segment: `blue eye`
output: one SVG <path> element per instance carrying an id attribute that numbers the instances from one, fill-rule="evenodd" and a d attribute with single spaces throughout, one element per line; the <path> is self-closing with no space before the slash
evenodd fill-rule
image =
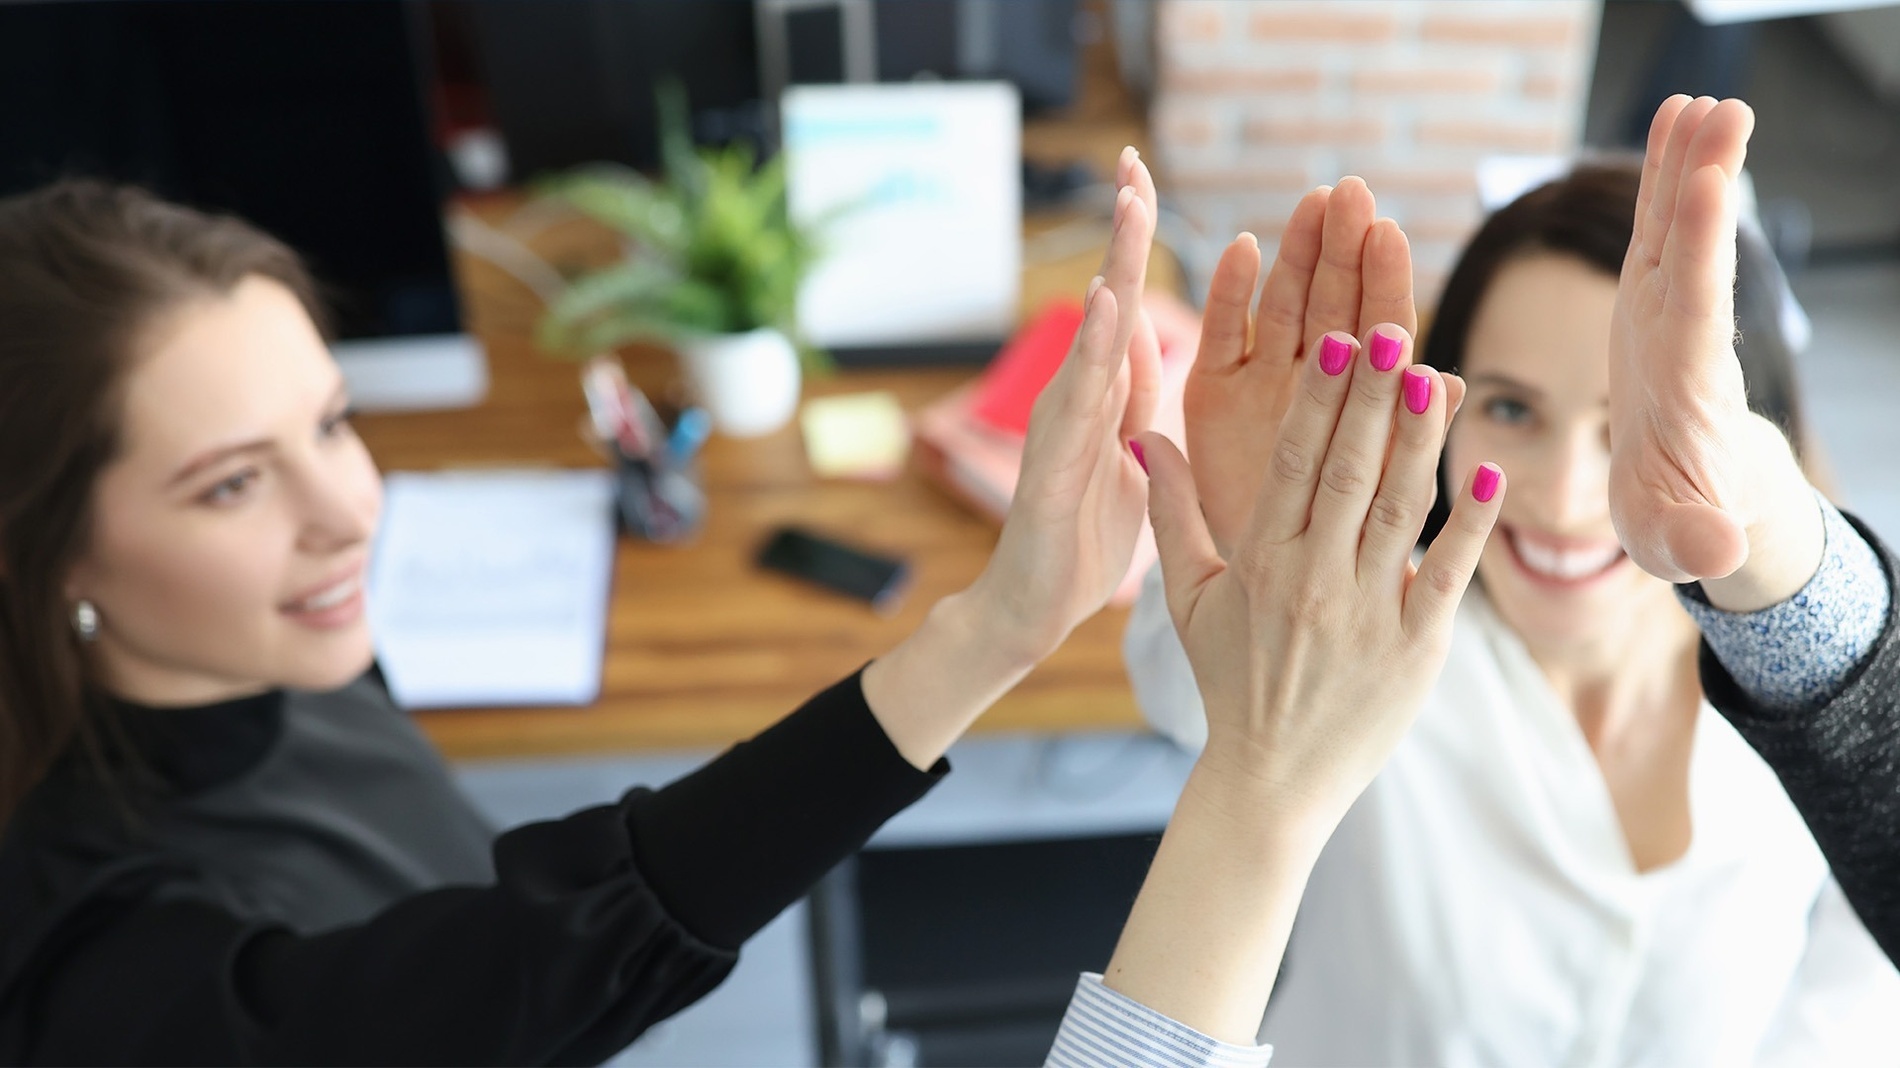
<path id="1" fill-rule="evenodd" d="M 232 504 L 242 498 L 251 488 L 259 477 L 259 472 L 248 468 L 218 482 L 199 498 L 207 504 L 218 505 Z"/>
<path id="2" fill-rule="evenodd" d="M 1529 406 L 1518 400 L 1508 397 L 1492 397 L 1485 402 L 1482 409 L 1488 419 L 1499 424 L 1509 426 L 1519 426 L 1527 424 L 1533 420 L 1534 412 Z"/>

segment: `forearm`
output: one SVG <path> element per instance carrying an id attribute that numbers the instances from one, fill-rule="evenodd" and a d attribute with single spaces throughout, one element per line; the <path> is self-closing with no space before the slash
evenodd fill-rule
<path id="1" fill-rule="evenodd" d="M 1893 600 L 1897 563 L 1862 526 L 1847 549 L 1874 551 L 1874 572 L 1829 594 L 1825 591 L 1804 591 L 1807 606 L 1786 604 L 1756 615 L 1825 621 L 1820 633 L 1804 633 L 1802 628 L 1747 625 L 1755 616 L 1740 617 L 1725 639 L 1706 626 L 1701 671 L 1706 696 L 1775 770 L 1789 797 L 1802 814 L 1841 885 L 1867 927 L 1893 959 L 1900 960 L 1900 760 L 1900 633 Z M 1728 669 L 1729 662 L 1743 669 L 1743 658 L 1769 647 L 1771 640 L 1781 642 L 1783 663 L 1799 669 L 1822 654 L 1836 667 L 1844 661 L 1828 650 L 1865 646 L 1825 692 L 1797 707 L 1769 702 L 1759 671 Z M 1858 623 L 1852 618 L 1833 620 L 1807 609 L 1828 610 L 1843 597 L 1858 601 L 1871 592 L 1885 608 L 1876 615 L 1871 645 L 1860 639 Z M 1835 570 L 1833 546 L 1816 584 Z M 1805 641 L 1807 653 L 1787 653 L 1788 646 Z"/>
<path id="2" fill-rule="evenodd" d="M 1022 679 L 1040 658 L 1041 652 L 1008 634 L 984 594 L 974 588 L 945 598 L 934 606 L 921 626 L 900 644 L 865 668 L 862 677 L 864 698 L 897 750 L 916 768 L 929 769 L 984 711 Z"/>
<path id="3" fill-rule="evenodd" d="M 1286 808 L 1284 795 L 1258 776 L 1204 757 L 1191 774 L 1104 977 L 1105 985 L 1170 1018 L 1224 1042 L 1253 1043 L 1310 872 L 1332 826 Z"/>
<path id="4" fill-rule="evenodd" d="M 862 674 L 849 677 L 810 698 L 805 705 L 763 732 L 657 792 L 633 791 L 622 802 L 636 864 L 668 911 L 698 937 L 718 947 L 735 950 L 787 906 L 805 895 L 822 875 L 859 848 L 887 820 L 925 794 L 949 769 L 940 760 L 921 771 L 900 750 L 867 704 Z"/>
<path id="5" fill-rule="evenodd" d="M 121 897 L 102 896 L 65 924 L 57 940 L 62 949 L 36 965 L 15 989 L 32 991 L 32 1005 L 0 1012 L 0 1060 L 8 1063 L 157 1064 L 512 1064 L 597 1063 L 716 986 L 738 955 L 697 939 L 657 901 L 632 858 L 621 810 L 605 806 L 510 831 L 495 844 L 496 884 L 445 888 L 404 898 L 362 922 L 303 936 L 225 905 L 226 892 L 189 882 L 142 891 L 136 878 Z"/>

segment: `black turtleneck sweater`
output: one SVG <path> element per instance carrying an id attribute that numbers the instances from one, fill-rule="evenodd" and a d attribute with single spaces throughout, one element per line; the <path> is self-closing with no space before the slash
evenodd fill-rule
<path id="1" fill-rule="evenodd" d="M 765 732 L 662 790 L 633 789 L 618 802 L 492 836 L 430 747 L 371 677 L 333 694 L 277 693 L 194 709 L 113 708 L 151 774 L 130 805 L 113 800 L 75 759 L 65 762 L 33 793 L 0 837 L 0 1063 L 596 1063 L 715 987 L 735 963 L 738 946 L 948 771 L 945 763 L 920 773 L 900 756 L 871 714 L 854 675 Z"/>

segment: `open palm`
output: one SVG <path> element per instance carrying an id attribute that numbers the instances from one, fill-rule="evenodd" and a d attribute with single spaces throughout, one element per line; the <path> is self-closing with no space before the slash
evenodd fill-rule
<path id="1" fill-rule="evenodd" d="M 1409 245 L 1392 220 L 1377 220 L 1374 198 L 1362 180 L 1348 177 L 1335 188 L 1320 187 L 1303 198 L 1289 219 L 1255 311 L 1251 307 L 1261 264 L 1258 243 L 1243 233 L 1225 251 L 1210 283 L 1198 356 L 1185 386 L 1186 446 L 1210 532 L 1224 553 L 1243 532 L 1306 354 L 1328 330 L 1356 336 L 1385 321 L 1416 331 Z"/>
<path id="2" fill-rule="evenodd" d="M 1774 429 L 1748 411 L 1743 375 L 1734 350 L 1733 290 L 1738 179 L 1754 114 L 1742 101 L 1673 97 L 1660 107 L 1650 133 L 1631 242 L 1619 283 L 1611 345 L 1611 507 L 1619 538 L 1633 560 L 1650 573 L 1675 583 L 1726 576 L 1741 566 L 1749 554 L 1748 530 L 1756 511 L 1749 483 L 1752 449 Z"/>
<path id="3" fill-rule="evenodd" d="M 1097 287 L 1091 288 L 1083 323 L 1061 368 L 1037 399 L 1028 429 L 1021 477 L 996 551 L 981 581 L 1021 627 L 1034 655 L 1047 655 L 1078 624 L 1100 609 L 1127 573 L 1147 511 L 1147 479 L 1126 444 L 1135 433 L 1149 427 L 1160 395 L 1160 354 L 1154 330 L 1141 311 L 1141 297 L 1156 215 L 1155 187 L 1144 164 L 1130 152 L 1121 161 L 1115 230 Z"/>

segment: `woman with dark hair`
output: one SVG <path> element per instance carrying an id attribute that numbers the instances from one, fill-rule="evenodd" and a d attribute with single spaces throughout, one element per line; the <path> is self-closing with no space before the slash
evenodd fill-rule
<path id="1" fill-rule="evenodd" d="M 311 283 L 291 251 L 236 219 L 208 216 L 130 189 L 73 181 L 0 202 L 0 1043 L 2 1063 L 582 1063 L 600 1061 L 719 983 L 744 941 L 948 770 L 942 754 L 978 715 L 1105 601 L 1131 560 L 1146 499 L 1146 478 L 1124 441 L 1146 424 L 1155 402 L 1159 352 L 1138 308 L 1154 215 L 1152 182 L 1131 149 L 1121 160 L 1115 234 L 1072 352 L 1036 405 L 1017 499 L 983 576 L 944 601 L 908 639 L 754 738 L 669 786 L 494 837 L 373 674 L 362 575 L 381 500 L 377 472 L 351 428 L 344 384 L 321 338 Z M 1126 1021 L 1083 1008 L 1078 1023 L 1115 1033 Z"/>
<path id="2" fill-rule="evenodd" d="M 1840 575 L 1880 573 L 1871 548 L 1784 458 L 1804 433 L 1788 350 L 1776 327 L 1781 292 L 1743 231 L 1734 356 L 1667 377 L 1649 361 L 1674 353 L 1626 308 L 1646 186 L 1635 164 L 1585 164 L 1494 213 L 1465 250 L 1448 283 L 1419 361 L 1468 383 L 1444 453 L 1447 474 L 1483 455 L 1509 473 L 1513 487 L 1458 615 L 1447 665 L 1413 727 L 1319 858 L 1260 1034 L 1288 1064 L 1851 1063 L 1881 1059 L 1900 1042 L 1900 978 L 1854 915 L 1776 774 L 1704 697 L 1700 635 L 1763 619 L 1717 611 L 1692 590 L 1680 605 L 1673 582 L 1751 572 L 1808 552 L 1803 576 L 1842 590 Z M 1359 180 L 1309 194 L 1292 218 L 1248 329 L 1258 249 L 1243 236 L 1216 272 L 1188 402 L 1188 455 L 1213 541 L 1231 546 L 1262 473 L 1309 466 L 1311 458 L 1271 447 L 1290 392 L 1282 366 L 1321 332 L 1383 321 L 1414 327 L 1408 248 Z M 1129 670 L 1143 711 L 1158 730 L 1192 749 L 1205 744 L 1201 693 L 1170 619 L 1161 575 L 1151 574 L 1125 639 Z M 1795 516 L 1794 535 L 1749 542 L 1689 475 L 1659 474 L 1657 462 L 1719 416 L 1728 431 L 1700 448 L 1760 461 L 1752 494 L 1724 482 L 1731 509 Z M 1799 704 L 1835 695 L 1855 663 L 1794 657 L 1752 679 L 1755 696 Z M 1663 139 L 1686 108 L 1675 165 L 1698 121 L 1726 134 L 1741 105 L 1676 100 L 1657 119 Z M 1736 603 L 1736 577 L 1708 585 L 1726 609 L 1767 609 L 1804 588 L 1801 580 L 1756 603 Z"/>

